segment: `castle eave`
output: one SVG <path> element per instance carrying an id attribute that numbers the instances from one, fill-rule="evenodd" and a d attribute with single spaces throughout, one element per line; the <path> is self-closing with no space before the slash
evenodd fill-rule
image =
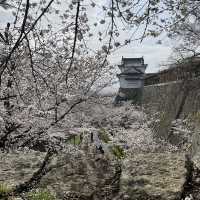
<path id="1" fill-rule="evenodd" d="M 117 74 L 117 77 L 144 77 L 144 73 L 119 73 L 121 74 Z"/>

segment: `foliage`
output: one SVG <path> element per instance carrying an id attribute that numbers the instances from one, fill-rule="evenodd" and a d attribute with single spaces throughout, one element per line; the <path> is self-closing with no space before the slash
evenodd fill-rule
<path id="1" fill-rule="evenodd" d="M 36 191 L 30 192 L 29 192 L 28 196 L 28 200 L 56 200 L 54 196 L 47 190 L 43 190 L 41 189 Z"/>
<path id="2" fill-rule="evenodd" d="M 112 140 L 110 138 L 109 136 L 104 128 L 101 128 L 99 131 L 98 135 L 100 140 L 101 140 L 106 143 L 107 143 Z"/>
<path id="3" fill-rule="evenodd" d="M 67 140 L 67 143 L 75 145 L 80 145 L 82 141 L 82 136 L 80 135 L 75 135 L 71 137 L 69 138 L 71 139 Z"/>
<path id="4" fill-rule="evenodd" d="M 0 183 L 0 197 L 3 196 L 4 196 L 10 192 L 11 192 L 12 189 L 6 184 L 4 183 Z"/>
<path id="5" fill-rule="evenodd" d="M 113 156 L 117 156 L 115 157 L 119 159 L 124 159 L 126 155 L 124 150 L 121 146 L 117 145 L 113 145 L 111 148 L 111 152 L 115 155 Z"/>
<path id="6" fill-rule="evenodd" d="M 200 111 L 196 111 L 196 112 L 189 114 L 188 118 L 191 124 L 192 122 L 195 123 L 198 127 L 200 124 Z"/>

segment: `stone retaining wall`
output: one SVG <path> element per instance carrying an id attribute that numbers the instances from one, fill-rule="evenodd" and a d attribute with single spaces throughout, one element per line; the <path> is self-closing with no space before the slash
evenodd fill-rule
<path id="1" fill-rule="evenodd" d="M 196 127 L 193 134 L 192 139 L 192 143 L 191 147 L 188 152 L 191 156 L 196 166 L 200 167 L 200 160 L 199 162 L 200 156 L 200 78 L 196 79 L 183 81 L 171 82 L 163 84 L 152 85 L 144 87 L 143 98 L 143 102 L 145 107 L 151 109 L 155 112 L 155 108 L 159 112 L 160 116 L 160 121 L 155 128 L 155 132 L 158 137 L 164 138 L 168 140 L 171 133 L 170 130 L 171 130 L 172 122 L 176 117 L 182 102 L 183 106 L 180 118 L 184 118 L 190 115 L 193 123 Z M 183 101 L 184 97 L 185 99 L 184 104 Z"/>
<path id="2" fill-rule="evenodd" d="M 184 97 L 185 94 L 186 96 L 185 101 L 181 115 L 183 117 L 187 116 L 189 114 L 197 111 L 200 110 L 200 78 L 197 79 L 193 80 L 178 81 L 160 84 L 151 85 L 147 86 L 144 87 L 143 97 L 143 101 L 144 105 L 148 105 L 151 104 L 155 108 L 158 110 L 166 110 L 170 111 L 173 115 L 177 115 L 178 109 Z"/>

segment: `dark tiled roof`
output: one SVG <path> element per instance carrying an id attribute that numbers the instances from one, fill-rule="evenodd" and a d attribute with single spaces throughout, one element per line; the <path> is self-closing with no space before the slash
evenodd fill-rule
<path id="1" fill-rule="evenodd" d="M 142 68 L 147 66 L 147 64 L 138 65 L 134 65 L 134 64 L 130 66 L 127 67 L 137 68 L 141 68 L 142 66 Z M 120 68 L 124 68 L 125 67 L 124 64 L 121 64 L 117 66 Z"/>
<path id="2" fill-rule="evenodd" d="M 145 74 L 141 72 L 135 73 L 130 73 L 122 72 L 124 73 L 120 73 L 120 75 L 129 75 L 130 76 L 137 75 L 135 76 L 139 75 L 140 75 L 140 76 Z"/>
<path id="3" fill-rule="evenodd" d="M 145 74 L 145 79 L 147 79 L 158 75 L 158 73 L 149 73 Z"/>
<path id="4" fill-rule="evenodd" d="M 137 58 L 126 58 L 122 57 L 122 61 L 144 61 L 144 58 L 143 57 Z"/>
<path id="5" fill-rule="evenodd" d="M 136 80 L 140 80 L 144 79 L 144 74 L 134 73 L 130 74 L 122 73 L 121 74 L 117 74 L 117 76 L 118 78 L 124 76 L 126 77 L 124 78 L 131 78 Z"/>

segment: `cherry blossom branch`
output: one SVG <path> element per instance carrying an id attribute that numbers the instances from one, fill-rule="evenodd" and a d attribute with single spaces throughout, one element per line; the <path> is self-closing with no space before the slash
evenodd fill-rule
<path id="1" fill-rule="evenodd" d="M 7 65 L 13 53 L 18 47 L 21 42 L 21 39 L 25 31 L 25 27 L 28 15 L 28 11 L 29 11 L 30 4 L 29 0 L 27 0 L 26 3 L 25 13 L 24 15 L 23 22 L 22 22 L 20 34 L 15 44 L 9 54 L 1 64 L 0 67 L 0 80 L 1 78 L 1 77 L 4 71 L 7 67 Z"/>
<path id="2" fill-rule="evenodd" d="M 42 17 L 48 10 L 51 5 L 54 1 L 55 0 L 51 0 L 48 4 L 43 10 L 41 13 L 32 25 L 29 30 L 25 33 L 25 27 L 28 14 L 28 12 L 30 5 L 29 0 L 27 0 L 26 6 L 25 13 L 21 29 L 20 35 L 17 40 L 15 44 L 12 49 L 8 55 L 1 64 L 0 67 L 0 80 L 1 78 L 1 77 L 4 71 L 7 67 L 7 65 L 11 57 L 14 52 L 18 47 L 20 44 L 34 28 L 38 22 Z M 24 37 L 23 35 L 24 33 Z"/>

